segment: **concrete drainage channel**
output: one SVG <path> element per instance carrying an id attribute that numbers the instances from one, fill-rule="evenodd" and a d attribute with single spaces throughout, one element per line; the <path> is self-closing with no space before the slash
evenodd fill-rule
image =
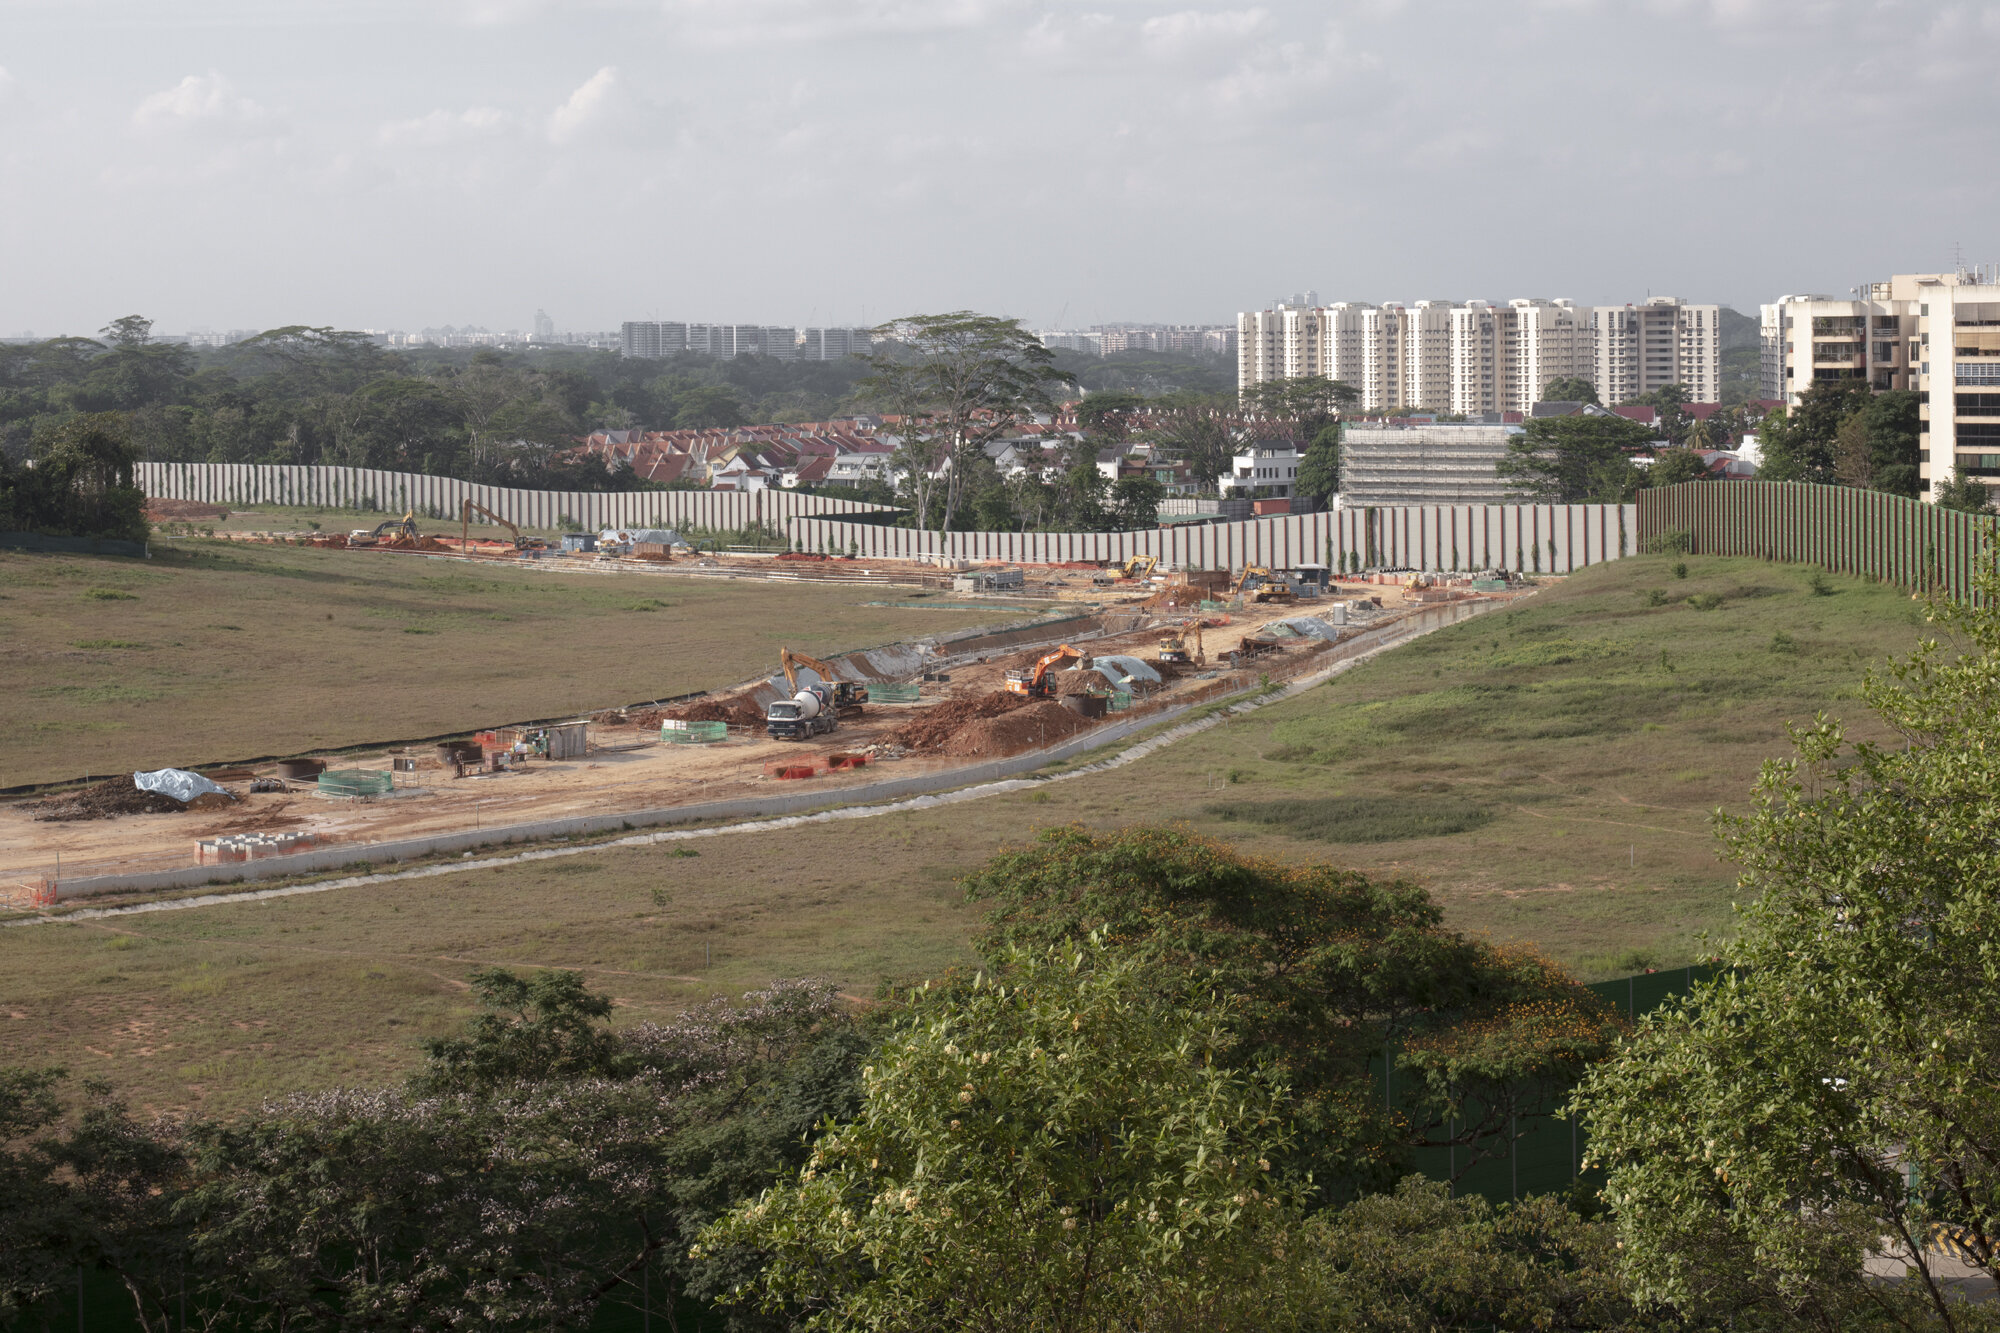
<path id="1" fill-rule="evenodd" d="M 367 846 L 370 860 L 392 861 L 459 852 L 463 860 L 408 869 L 361 874 L 308 884 L 220 893 L 18 919 L 0 925 L 24 926 L 204 907 L 410 880 L 603 851 L 881 816 L 987 798 L 1116 770 L 1178 741 L 1280 700 L 1291 698 L 1389 649 L 1501 605 L 1495 602 L 1464 602 L 1432 607 L 1337 646 L 1341 659 L 1270 692 L 1226 704 L 1210 715 L 1177 724 L 1108 757 L 1064 773 L 1032 778 L 1014 777 L 1115 743 L 1191 709 L 1215 706 L 1213 700 L 1087 732 L 1062 745 L 960 769 L 850 788 L 838 797 L 849 804 L 814 811 L 829 798 L 813 793 L 549 821 Z M 91 894 L 195 887 L 222 878 L 212 866 L 61 885 L 63 899 Z M 475 859 L 473 850 L 503 843 L 588 835 L 655 824 L 686 823 L 747 814 L 768 816 L 699 829 L 665 829 L 584 844 L 544 847 Z M 247 863 L 231 872 L 234 880 L 315 873 L 353 862 L 358 849 L 350 847 Z"/>

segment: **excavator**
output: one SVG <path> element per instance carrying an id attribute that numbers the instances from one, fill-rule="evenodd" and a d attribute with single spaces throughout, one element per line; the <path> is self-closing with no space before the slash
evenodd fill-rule
<path id="1" fill-rule="evenodd" d="M 1066 661 L 1081 661 L 1086 655 L 1079 650 L 1066 644 L 1058 647 L 1039 659 L 1033 668 L 1009 670 L 1006 674 L 1004 685 L 1007 692 L 1034 697 L 1047 697 L 1051 692 L 1047 678 L 1048 672 Z"/>
<path id="2" fill-rule="evenodd" d="M 1202 622 L 1197 618 L 1186 621 L 1159 640 L 1157 658 L 1162 662 L 1180 665 L 1204 665 L 1206 660 L 1202 636 Z M 1191 653 L 1189 649 L 1190 631 L 1193 644 Z"/>
<path id="3" fill-rule="evenodd" d="M 541 538 L 523 537 L 515 525 L 468 498 L 463 500 L 461 508 L 461 552 L 466 551 L 469 538 L 469 522 L 476 513 L 507 530 L 513 541 L 516 551 L 541 550 L 549 549 L 547 542 Z"/>
<path id="4" fill-rule="evenodd" d="M 392 535 L 392 540 L 407 540 L 414 543 L 420 536 L 414 520 L 414 511 L 410 510 L 400 519 L 385 520 L 370 532 L 350 536 L 350 545 L 377 542 L 386 535 Z"/>
<path id="5" fill-rule="evenodd" d="M 1158 565 L 1157 557 L 1150 555 L 1138 555 L 1128 559 L 1116 568 L 1117 577 L 1127 582 L 1142 581 L 1150 578 Z M 1114 582 L 1111 569 L 1094 578 L 1093 582 L 1103 584 Z"/>
<path id="6" fill-rule="evenodd" d="M 831 664 L 787 648 L 781 648 L 780 663 L 789 688 L 795 695 L 800 688 L 798 669 L 802 667 L 814 671 L 831 691 L 836 717 L 844 719 L 862 717 L 869 695 L 866 685 L 840 679 Z"/>
<path id="7" fill-rule="evenodd" d="M 1289 603 L 1295 600 L 1295 594 L 1289 584 L 1279 579 L 1267 567 L 1247 566 L 1231 591 L 1231 597 L 1241 595 L 1253 578 L 1259 581 L 1252 587 L 1251 600 L 1258 603 Z"/>

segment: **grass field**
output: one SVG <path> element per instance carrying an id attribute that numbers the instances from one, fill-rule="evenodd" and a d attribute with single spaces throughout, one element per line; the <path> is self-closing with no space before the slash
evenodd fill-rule
<path id="1" fill-rule="evenodd" d="M 1427 882 L 1456 926 L 1535 942 L 1589 978 L 1687 960 L 1701 931 L 1727 931 L 1734 872 L 1717 858 L 1708 812 L 1742 805 L 1759 764 L 1786 751 L 1783 725 L 1823 709 L 1864 723 L 1855 693 L 1866 665 L 1908 650 L 1921 634 L 1919 607 L 1895 591 L 1840 578 L 1816 595 L 1801 568 L 1697 558 L 1679 580 L 1666 559 L 1642 558 L 1589 570 L 1509 610 L 1468 621 L 1385 655 L 1299 697 L 1225 724 L 1130 766 L 992 800 L 856 821 L 700 839 L 698 857 L 659 848 L 592 851 L 576 857 L 326 894 L 0 933 L 0 1061 L 56 1059 L 127 1089 L 145 1106 L 228 1109 L 281 1090 L 387 1078 L 415 1062 L 417 1038 L 453 1027 L 467 1012 L 464 978 L 479 963 L 576 967 L 639 1019 L 713 992 L 736 993 L 779 975 L 823 974 L 864 995 L 883 977 L 919 977 L 970 957 L 966 943 L 976 923 L 954 881 L 1001 845 L 1025 841 L 1035 827 L 1074 820 L 1100 827 L 1181 819 L 1268 856 L 1334 861 Z"/>
<path id="2" fill-rule="evenodd" d="M 7 699 L 8 743 L 0 752 L 0 787 L 426 736 L 633 702 L 725 685 L 774 668 L 781 643 L 820 655 L 1015 617 L 1013 610 L 911 613 L 863 602 L 905 602 L 900 590 L 678 578 L 635 573 L 564 575 L 379 552 L 348 552 L 196 540 L 155 543 L 151 561 L 0 552 L 0 698 Z"/>
<path id="3" fill-rule="evenodd" d="M 291 532 L 321 532 L 344 534 L 360 529 L 372 530 L 384 521 L 401 519 L 403 510 L 394 512 L 324 506 L 296 506 L 264 505 L 242 508 L 220 505 L 229 512 L 227 519 L 170 520 L 160 525 L 162 531 L 178 531 L 187 527 L 198 533 Z M 461 528 L 456 514 L 446 518 L 432 519 L 419 515 L 415 521 L 424 534 L 457 537 Z M 504 536 L 504 530 L 476 521 L 469 526 L 472 536 L 491 538 Z M 520 528 L 525 535 L 555 536 L 558 530 L 527 525 Z"/>

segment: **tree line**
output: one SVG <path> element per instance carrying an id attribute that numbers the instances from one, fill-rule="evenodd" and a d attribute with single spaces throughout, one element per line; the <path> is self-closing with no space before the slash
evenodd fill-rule
<path id="1" fill-rule="evenodd" d="M 36 1067 L 0 1073 L 0 1317 L 24 1322 L 87 1267 L 115 1276 L 145 1328 L 582 1328 L 610 1305 L 745 1330 L 1973 1330 L 2000 1323 L 1956 1284 L 2000 1274 L 2000 1029 L 1982 1009 L 2000 930 L 2000 760 L 1986 741 L 2000 723 L 2000 565 L 1989 555 L 1973 599 L 1930 604 L 1939 636 L 1864 680 L 1863 697 L 1898 745 L 1851 744 L 1829 719 L 1795 730 L 1796 755 L 1767 765 L 1745 815 L 1717 819 L 1748 901 L 1717 977 L 1634 1027 L 1542 957 L 1451 931 L 1422 887 L 1329 866 L 1266 862 L 1181 829 L 1054 829 L 987 862 L 964 886 L 986 913 L 977 966 L 848 1006 L 825 983 L 793 980 L 659 1024 L 612 1028 L 611 1003 L 569 972 L 474 974 L 482 1011 L 401 1086 L 292 1096 L 230 1120 L 140 1121 L 108 1092 Z M 1538 1119 L 1580 1117 L 1593 1184 L 1498 1206 L 1410 1174 L 1413 1151 L 1450 1145 L 1457 1170 L 1513 1152 Z M 1402 1097 L 1383 1097 L 1385 1057 Z"/>

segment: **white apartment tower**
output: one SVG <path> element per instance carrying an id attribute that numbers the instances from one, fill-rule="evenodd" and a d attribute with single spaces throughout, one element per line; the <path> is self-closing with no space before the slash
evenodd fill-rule
<path id="1" fill-rule="evenodd" d="M 1449 310 L 1450 327 L 1449 354 L 1450 378 L 1449 403 L 1451 413 L 1474 415 L 1499 410 L 1499 383 L 1508 340 L 1502 316 L 1488 301 L 1471 301 Z"/>
<path id="2" fill-rule="evenodd" d="M 1682 385 L 1689 402 L 1716 402 L 1720 397 L 1719 306 L 1689 305 L 1674 297 L 1655 297 L 1640 305 L 1597 307 L 1593 313 L 1595 371 L 1590 377 L 1603 404 L 1625 403 L 1670 385 Z"/>
<path id="3" fill-rule="evenodd" d="M 1766 339 L 1774 339 L 1783 400 L 1791 407 L 1814 381 L 1862 378 L 1878 391 L 1905 389 L 1918 392 L 1922 434 L 1919 455 L 1920 494 L 1929 499 L 1943 481 L 1956 477 L 2000 479 L 2000 269 L 1982 267 L 1941 274 L 1896 275 L 1889 282 L 1869 284 L 1866 299 L 1840 300 L 1823 296 L 1787 296 L 1765 310 L 1762 324 Z"/>
<path id="4" fill-rule="evenodd" d="M 1382 306 L 1363 308 L 1360 319 L 1362 332 L 1360 379 L 1350 382 L 1361 391 L 1361 407 L 1366 411 L 1385 412 L 1402 405 L 1402 364 L 1403 328 L 1406 312 L 1402 305 L 1386 304 Z"/>
<path id="5" fill-rule="evenodd" d="M 1513 351 L 1507 362 L 1507 377 L 1501 405 L 1506 410 L 1526 412 L 1544 398 L 1547 385 L 1558 378 L 1592 379 L 1594 372 L 1594 342 L 1589 309 L 1579 309 L 1568 299 L 1549 301 L 1517 299 L 1509 303 L 1513 325 Z"/>
<path id="6" fill-rule="evenodd" d="M 1423 300 L 1406 307 L 1402 323 L 1403 345 L 1403 370 L 1399 407 L 1444 411 L 1449 409 L 1452 399 L 1452 330 L 1451 307 L 1447 302 Z"/>
<path id="7" fill-rule="evenodd" d="M 1562 299 L 1515 299 L 1500 307 L 1487 302 L 1337 303 L 1322 307 L 1280 303 L 1267 310 L 1241 313 L 1238 324 L 1239 390 L 1269 379 L 1318 374 L 1353 385 L 1366 411 L 1431 410 L 1473 415 L 1499 411 L 1527 412 L 1555 378 L 1589 379 L 1604 404 L 1627 402 L 1672 384 L 1680 384 L 1691 402 L 1714 402 L 1720 399 L 1719 308 L 1662 296 L 1638 305 L 1590 308 Z"/>

